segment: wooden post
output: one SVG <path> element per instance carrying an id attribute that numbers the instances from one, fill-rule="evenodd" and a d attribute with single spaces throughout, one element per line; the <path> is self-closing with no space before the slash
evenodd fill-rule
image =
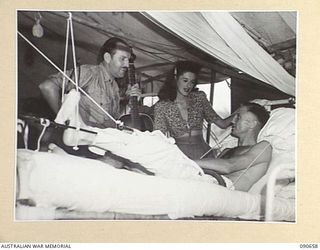
<path id="1" fill-rule="evenodd" d="M 210 93 L 210 98 L 209 100 L 211 104 L 212 107 L 213 103 L 214 89 L 214 86 L 216 78 L 216 72 L 213 70 L 211 70 L 211 78 L 210 82 L 211 80 Z M 207 132 L 206 142 L 209 144 L 210 142 L 211 124 L 211 123 L 208 123 Z"/>

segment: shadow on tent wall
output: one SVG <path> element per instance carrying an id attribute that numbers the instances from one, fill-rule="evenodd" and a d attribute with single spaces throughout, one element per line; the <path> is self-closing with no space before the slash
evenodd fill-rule
<path id="1" fill-rule="evenodd" d="M 272 100 L 287 99 L 293 97 L 269 85 L 265 84 L 259 84 L 235 78 L 231 78 L 231 112 L 235 111 L 241 104 L 249 101 L 255 99 L 263 99 Z M 277 108 L 276 105 L 271 108 Z M 289 108 L 293 106 L 288 105 Z M 282 104 L 281 107 L 285 107 Z"/>

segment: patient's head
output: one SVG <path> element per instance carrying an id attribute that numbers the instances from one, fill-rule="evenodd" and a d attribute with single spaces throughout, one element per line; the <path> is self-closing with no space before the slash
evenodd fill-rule
<path id="1" fill-rule="evenodd" d="M 258 134 L 269 118 L 269 114 L 267 110 L 262 106 L 258 104 L 254 103 L 244 103 L 238 110 L 234 120 L 233 119 L 232 135 L 239 137 L 251 135 L 257 136 Z"/>

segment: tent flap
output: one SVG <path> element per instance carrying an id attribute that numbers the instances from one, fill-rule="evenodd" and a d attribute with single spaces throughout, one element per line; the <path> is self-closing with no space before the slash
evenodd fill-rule
<path id="1" fill-rule="evenodd" d="M 195 46 L 225 63 L 262 81 L 269 84 L 290 95 L 295 96 L 295 78 L 283 69 L 280 64 L 276 61 L 251 38 L 237 21 L 227 12 L 188 12 L 184 13 L 178 12 L 148 12 L 144 15 L 173 32 L 178 36 Z"/>

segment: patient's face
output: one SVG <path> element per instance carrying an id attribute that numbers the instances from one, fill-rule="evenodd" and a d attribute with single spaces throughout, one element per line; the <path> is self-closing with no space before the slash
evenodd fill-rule
<path id="1" fill-rule="evenodd" d="M 249 123 L 256 119 L 255 118 L 254 114 L 248 111 L 247 107 L 243 106 L 239 108 L 238 112 L 233 121 L 232 131 L 232 135 L 238 137 L 247 133 L 251 126 L 251 123 Z"/>

